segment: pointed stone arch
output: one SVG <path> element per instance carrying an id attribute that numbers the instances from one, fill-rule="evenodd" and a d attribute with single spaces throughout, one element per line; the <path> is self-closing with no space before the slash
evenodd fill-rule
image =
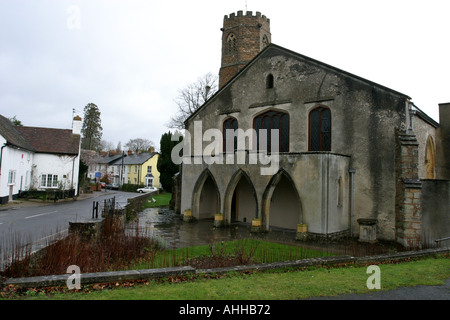
<path id="1" fill-rule="evenodd" d="M 282 169 L 280 169 L 270 180 L 264 192 L 262 202 L 262 216 L 263 224 L 268 231 L 270 226 L 292 229 L 296 229 L 298 224 L 303 223 L 303 214 L 301 202 L 299 194 L 295 184 L 289 173 Z"/>
<path id="2" fill-rule="evenodd" d="M 425 171 L 426 179 L 435 179 L 435 146 L 433 137 L 430 135 L 427 140 L 426 146 L 425 163 Z"/>
<path id="3" fill-rule="evenodd" d="M 234 173 L 229 182 L 224 197 L 224 219 L 228 225 L 235 221 L 250 222 L 252 218 L 256 218 L 258 215 L 258 202 L 256 192 L 253 184 L 248 174 L 244 170 L 240 169 Z"/>
<path id="4" fill-rule="evenodd" d="M 220 193 L 215 179 L 213 175 L 209 169 L 205 169 L 198 178 L 193 190 L 192 203 L 192 216 L 198 219 L 214 219 L 214 214 L 219 213 L 220 207 Z"/>

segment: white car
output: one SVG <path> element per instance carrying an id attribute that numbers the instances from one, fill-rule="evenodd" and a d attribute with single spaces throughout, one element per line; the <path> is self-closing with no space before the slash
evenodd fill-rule
<path id="1" fill-rule="evenodd" d="M 143 187 L 145 188 L 141 188 L 137 189 L 137 192 L 141 193 L 148 192 L 153 192 L 158 190 L 157 188 L 153 187 Z"/>

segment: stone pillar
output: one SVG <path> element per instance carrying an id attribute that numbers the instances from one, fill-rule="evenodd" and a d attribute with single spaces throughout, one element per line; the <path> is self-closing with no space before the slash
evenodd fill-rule
<path id="1" fill-rule="evenodd" d="M 215 214 L 214 221 L 214 227 L 219 228 L 224 226 L 223 214 L 222 214 L 218 213 L 220 214 Z"/>
<path id="2" fill-rule="evenodd" d="M 299 224 L 297 225 L 296 240 L 303 241 L 307 241 L 308 239 L 307 224 Z"/>
<path id="3" fill-rule="evenodd" d="M 422 209 L 421 205 L 422 201 L 421 192 L 422 184 L 418 177 L 418 148 L 419 144 L 414 134 L 411 132 L 398 134 L 397 139 L 396 162 L 396 196 L 395 219 L 396 241 L 406 247 L 414 248 L 421 247 L 422 239 Z"/>
<path id="4" fill-rule="evenodd" d="M 186 209 L 185 211 L 184 209 L 183 221 L 186 222 L 193 222 L 194 220 L 193 216 L 192 215 L 192 211 L 190 209 Z"/>
<path id="5" fill-rule="evenodd" d="M 260 218 L 253 218 L 252 221 L 251 227 L 251 231 L 252 233 L 256 233 L 263 232 L 263 228 L 262 221 Z"/>
<path id="6" fill-rule="evenodd" d="M 363 218 L 357 220 L 360 227 L 359 240 L 361 242 L 366 242 L 373 243 L 377 241 L 376 234 L 376 226 L 377 220 L 375 219 L 363 219 Z"/>

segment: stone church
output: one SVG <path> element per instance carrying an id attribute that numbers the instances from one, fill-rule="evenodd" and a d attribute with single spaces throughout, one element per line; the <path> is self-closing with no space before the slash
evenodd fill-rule
<path id="1" fill-rule="evenodd" d="M 365 234 L 367 241 L 386 240 L 395 241 L 407 246 L 421 245 L 426 241 L 450 236 L 449 204 L 450 178 L 449 152 L 450 148 L 450 103 L 439 104 L 440 124 L 416 107 L 409 96 L 272 43 L 269 19 L 260 13 L 238 11 L 224 17 L 222 32 L 222 57 L 218 92 L 185 121 L 186 132 L 194 141 L 185 146 L 181 175 L 181 193 L 178 209 L 185 219 L 215 219 L 225 226 L 238 222 L 251 224 L 253 231 L 269 232 L 275 228 L 296 230 L 299 239 L 335 239 L 347 236 L 358 237 L 369 228 L 373 235 Z M 220 132 L 220 148 L 205 154 L 212 139 L 206 135 L 212 129 Z M 237 141 L 237 132 L 244 135 Z"/>

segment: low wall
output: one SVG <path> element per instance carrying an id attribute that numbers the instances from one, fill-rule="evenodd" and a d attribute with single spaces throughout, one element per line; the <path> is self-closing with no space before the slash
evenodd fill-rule
<path id="1" fill-rule="evenodd" d="M 224 273 L 232 271 L 241 272 L 256 270 L 270 270 L 289 267 L 299 268 L 313 266 L 321 266 L 343 264 L 359 265 L 374 264 L 390 261 L 408 261 L 412 258 L 418 258 L 446 254 L 450 253 L 450 249 L 428 249 L 426 250 L 414 251 L 363 257 L 341 256 L 336 256 L 272 263 L 249 265 L 209 269 L 198 269 L 188 266 L 184 266 L 168 268 L 150 269 L 118 271 L 80 274 L 80 282 L 83 285 L 124 281 L 132 281 L 162 277 L 190 274 L 207 274 Z M 2 284 L 0 281 L 0 287 L 9 285 L 13 285 L 25 288 L 29 288 L 55 286 L 66 286 L 70 274 L 48 276 L 21 278 L 12 278 L 8 279 Z"/>
<path id="2" fill-rule="evenodd" d="M 153 191 L 155 192 L 143 193 L 143 194 L 133 198 L 128 199 L 128 203 L 125 207 L 125 214 L 127 218 L 128 219 L 135 216 L 136 215 L 140 212 L 141 212 L 144 205 L 150 198 L 160 193 L 158 192 L 160 191 Z"/>

